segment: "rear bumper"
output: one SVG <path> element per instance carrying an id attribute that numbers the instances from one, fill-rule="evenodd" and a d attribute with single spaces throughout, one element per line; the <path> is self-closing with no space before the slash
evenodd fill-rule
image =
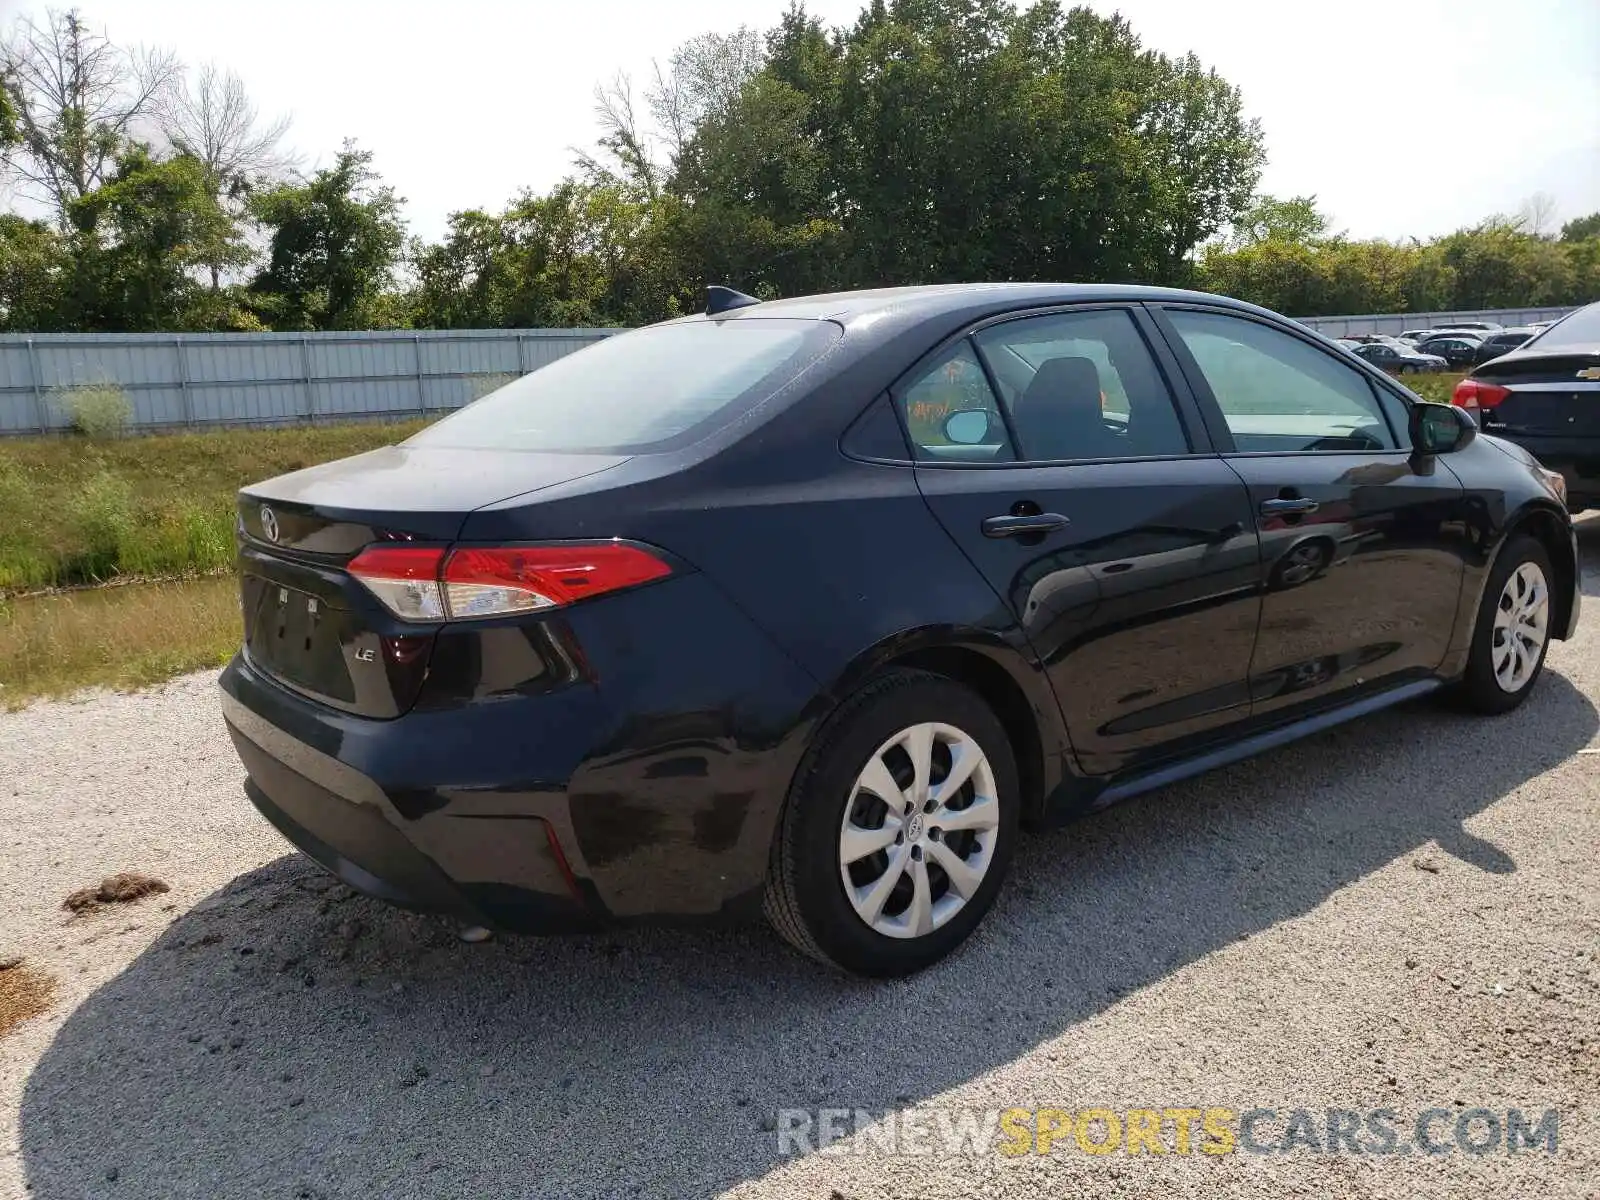
<path id="1" fill-rule="evenodd" d="M 471 815 L 471 803 L 457 810 L 385 788 L 351 762 L 378 763 L 385 757 L 382 732 L 405 736 L 401 722 L 369 722 L 368 736 L 347 742 L 340 727 L 353 721 L 324 718 L 309 738 L 306 722 L 318 718 L 311 704 L 261 676 L 240 655 L 222 674 L 223 712 L 231 738 L 248 775 L 245 792 L 267 820 L 302 851 L 355 890 L 400 907 L 450 914 L 464 921 L 532 932 L 582 931 L 603 923 L 601 908 L 572 875 L 554 831 L 564 797 L 548 797 L 543 815 L 510 796 L 499 814 Z"/>
<path id="2" fill-rule="evenodd" d="M 558 621 L 581 671 L 548 684 L 516 667 L 540 632 L 536 625 L 484 625 L 470 678 L 437 651 L 422 700 L 404 716 L 380 719 L 347 713 L 298 694 L 255 668 L 246 652 L 235 657 L 220 678 L 224 718 L 247 770 L 251 800 L 292 842 L 353 887 L 395 904 L 453 914 L 491 927 L 560 933 L 634 921 L 707 922 L 758 915 L 772 837 L 787 790 L 812 728 L 816 686 L 700 574 L 575 606 Z"/>

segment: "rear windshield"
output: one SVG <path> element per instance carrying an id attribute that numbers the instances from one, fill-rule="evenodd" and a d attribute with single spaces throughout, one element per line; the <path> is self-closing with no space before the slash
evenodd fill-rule
<path id="1" fill-rule="evenodd" d="M 562 452 L 635 453 L 669 450 L 699 440 L 768 397 L 821 356 L 843 331 L 826 321 L 772 318 L 744 319 L 657 325 L 607 338 L 515 380 L 415 435 L 407 444 L 459 448 L 494 448 Z"/>
<path id="2" fill-rule="evenodd" d="M 1545 330 L 1538 340 L 1540 349 L 1565 346 L 1588 347 L 1600 344 L 1600 304 L 1594 304 L 1574 312 Z"/>

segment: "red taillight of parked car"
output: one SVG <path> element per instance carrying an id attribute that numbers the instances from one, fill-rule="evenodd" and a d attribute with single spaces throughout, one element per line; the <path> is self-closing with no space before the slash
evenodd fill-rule
<path id="1" fill-rule="evenodd" d="M 1452 397 L 1453 404 L 1471 410 L 1494 408 L 1511 393 L 1509 389 L 1469 377 L 1462 380 L 1457 384 Z"/>
<path id="2" fill-rule="evenodd" d="M 618 541 L 601 543 L 518 546 L 468 546 L 459 548 L 381 545 L 369 547 L 350 562 L 347 569 L 395 615 L 414 622 L 479 619 L 559 608 L 589 598 L 668 576 L 673 568 L 645 548 Z"/>
<path id="3" fill-rule="evenodd" d="M 348 564 L 347 570 L 358 579 L 394 614 L 406 620 L 423 621 L 441 621 L 447 617 L 440 580 L 441 570 L 447 551 L 444 547 L 401 545 L 375 545 L 367 548 Z"/>

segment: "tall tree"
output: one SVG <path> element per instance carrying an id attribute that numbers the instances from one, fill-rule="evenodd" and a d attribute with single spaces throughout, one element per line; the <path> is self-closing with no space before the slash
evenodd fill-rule
<path id="1" fill-rule="evenodd" d="M 1600 210 L 1582 217 L 1575 218 L 1565 223 L 1561 229 L 1561 241 L 1571 242 L 1600 237 Z"/>
<path id="2" fill-rule="evenodd" d="M 371 167 L 372 155 L 348 141 L 332 166 L 319 171 L 303 183 L 281 185 L 260 193 L 251 204 L 255 215 L 270 233 L 269 261 L 250 287 L 275 329 L 361 329 L 373 315 L 379 299 L 393 281 L 406 231 L 401 213 L 402 201 Z"/>
<path id="3" fill-rule="evenodd" d="M 64 292 L 72 270 L 72 262 L 66 238 L 48 223 L 28 219 L 12 213 L 0 213 L 0 331 L 13 332 L 55 331 L 70 327 L 68 314 L 64 310 Z"/>
<path id="4" fill-rule="evenodd" d="M 171 51 L 119 47 L 87 26 L 76 10 L 48 10 L 42 22 L 30 17 L 21 18 L 0 45 L 0 75 L 10 96 L 18 147 L 13 166 L 25 189 L 52 207 L 59 226 L 67 229 L 73 204 L 106 180 L 129 138 L 139 132 L 140 123 L 153 116 L 180 68 Z"/>
<path id="5" fill-rule="evenodd" d="M 156 116 L 163 134 L 173 149 L 196 160 L 204 170 L 207 186 L 218 204 L 241 219 L 245 216 L 249 196 L 293 167 L 293 159 L 281 147 L 291 121 L 285 114 L 265 121 L 250 98 L 242 79 L 232 71 L 208 62 L 197 70 L 192 79 L 183 76 L 166 92 Z M 213 291 L 219 290 L 226 261 L 205 263 Z"/>
<path id="6" fill-rule="evenodd" d="M 1255 245 L 1268 240 L 1303 245 L 1317 240 L 1328 234 L 1329 218 L 1318 209 L 1315 196 L 1296 196 L 1285 200 L 1264 194 L 1257 197 L 1246 212 L 1233 223 L 1231 242 L 1234 247 Z"/>
<path id="7" fill-rule="evenodd" d="M 20 130 L 17 119 L 16 105 L 5 77 L 0 74 L 0 168 L 9 166 L 11 150 L 20 143 Z"/>
<path id="8" fill-rule="evenodd" d="M 522 194 L 500 215 L 474 211 L 452 214 L 448 236 L 438 245 L 415 247 L 412 256 L 418 282 L 415 297 L 417 322 L 431 327 L 594 326 L 641 323 L 665 315 L 663 300 L 648 291 L 655 281 L 644 264 L 661 261 L 640 252 L 650 210 L 620 184 L 567 179 L 546 195 Z"/>
<path id="9" fill-rule="evenodd" d="M 209 328 L 228 324 L 223 307 L 209 305 L 196 278 L 197 267 L 241 262 L 247 252 L 233 219 L 212 196 L 204 163 L 183 153 L 163 160 L 136 144 L 119 157 L 114 175 L 103 185 L 75 201 L 72 208 L 74 259 L 71 302 L 73 322 L 82 328 L 121 331 Z"/>
<path id="10" fill-rule="evenodd" d="M 822 273 L 833 286 L 989 278 L 1143 279 L 1173 283 L 1187 276 L 1191 251 L 1243 211 L 1263 161 L 1260 130 L 1243 115 L 1239 92 L 1191 57 L 1175 60 L 1144 50 L 1124 20 L 1041 0 L 1022 12 L 1005 0 L 874 0 L 851 29 L 830 36 L 797 4 L 770 37 L 764 69 L 740 89 L 731 111 L 701 121 L 683 155 L 676 186 L 697 211 L 715 210 L 769 238 L 770 250 L 787 252 L 762 271 L 765 282 L 782 293 Z"/>

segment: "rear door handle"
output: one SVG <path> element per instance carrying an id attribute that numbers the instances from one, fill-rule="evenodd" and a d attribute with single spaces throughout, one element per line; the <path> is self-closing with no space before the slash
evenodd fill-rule
<path id="1" fill-rule="evenodd" d="M 1060 530 L 1070 524 L 1070 519 L 1064 515 L 1053 513 L 1032 513 L 1034 514 L 994 516 L 982 520 L 981 528 L 984 535 L 991 538 L 1001 538 L 1044 534 Z"/>
<path id="2" fill-rule="evenodd" d="M 1275 498 L 1262 501 L 1259 507 L 1260 514 L 1269 517 L 1276 516 L 1309 514 L 1318 510 L 1320 504 L 1315 500 L 1308 498 Z"/>

